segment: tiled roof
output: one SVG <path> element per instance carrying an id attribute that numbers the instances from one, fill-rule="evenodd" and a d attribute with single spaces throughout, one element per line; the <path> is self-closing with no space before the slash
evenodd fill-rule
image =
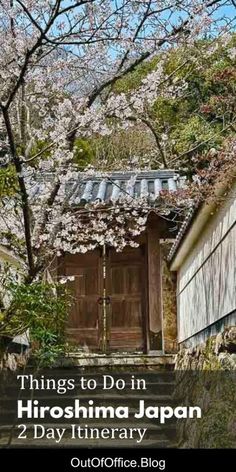
<path id="1" fill-rule="evenodd" d="M 153 202 L 158 198 L 161 190 L 176 191 L 181 185 L 181 180 L 176 172 L 176 171 L 171 170 L 154 171 L 142 171 L 138 173 L 130 171 L 122 172 L 114 172 L 110 174 L 102 175 L 93 174 L 90 178 L 85 174 L 78 174 L 78 180 L 70 182 L 70 186 L 72 193 L 70 200 L 70 205 L 82 205 L 91 202 L 99 201 L 97 202 L 114 203 L 123 197 L 128 196 L 135 198 L 146 197 Z"/>

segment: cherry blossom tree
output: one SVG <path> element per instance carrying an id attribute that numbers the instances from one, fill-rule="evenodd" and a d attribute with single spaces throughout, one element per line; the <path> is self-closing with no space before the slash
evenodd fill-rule
<path id="1" fill-rule="evenodd" d="M 216 35 L 218 31 L 225 34 L 233 28 L 232 10 L 235 2 L 216 0 L 145 1 L 133 0 L 1 0 L 0 5 L 0 78 L 1 82 L 0 99 L 0 141 L 2 166 L 14 168 L 18 188 L 15 196 L 6 197 L 1 203 L 1 241 L 6 243 L 10 236 L 11 246 L 16 242 L 26 260 L 26 281 L 31 282 L 48 266 L 54 255 L 66 251 L 71 252 L 84 251 L 104 242 L 104 233 L 107 241 L 120 249 L 144 229 L 149 209 L 146 201 L 130 202 L 128 196 L 112 216 L 101 214 L 101 209 L 91 208 L 73 214 L 67 209 L 71 192 L 66 190 L 73 179 L 78 177 L 73 161 L 76 138 L 110 134 L 115 120 L 124 126 L 141 118 L 151 130 L 151 125 L 144 113 L 146 105 L 152 103 L 158 94 L 179 96 L 186 91 L 185 80 L 173 81 L 175 73 L 167 74 L 163 67 L 163 55 L 182 44 L 189 45 L 205 35 Z M 128 97 L 124 94 L 114 94 L 113 89 L 119 80 L 156 55 L 161 56 L 156 68 L 146 76 L 137 90 Z M 43 182 L 40 197 L 34 198 L 34 189 L 38 184 L 40 175 Z M 95 226 L 90 224 L 91 216 L 98 215 Z M 128 235 L 122 232 L 128 223 Z M 92 232 L 95 240 L 88 245 Z M 176 73 L 182 65 L 176 66 Z"/>

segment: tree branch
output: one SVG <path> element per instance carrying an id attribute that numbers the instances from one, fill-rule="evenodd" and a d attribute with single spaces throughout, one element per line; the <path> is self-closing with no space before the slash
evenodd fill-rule
<path id="1" fill-rule="evenodd" d="M 165 168 L 168 168 L 168 163 L 166 159 L 165 155 L 160 144 L 159 136 L 151 122 L 145 118 L 139 117 L 131 116 L 127 118 L 130 121 L 134 121 L 136 122 L 140 120 L 142 122 L 149 128 L 153 135 L 155 139 L 158 150 L 159 150 L 162 161 Z"/>
<path id="2" fill-rule="evenodd" d="M 159 151 L 165 168 L 168 168 L 168 163 L 165 155 L 163 151 L 160 143 L 159 136 L 155 129 L 155 128 L 150 121 L 145 118 L 141 118 L 141 120 L 150 130 L 152 132 L 156 142 L 157 147 Z"/>
<path id="3" fill-rule="evenodd" d="M 11 152 L 17 175 L 21 197 L 23 215 L 24 227 L 25 240 L 26 244 L 27 255 L 29 267 L 29 274 L 32 275 L 34 274 L 34 263 L 32 247 L 31 235 L 30 214 L 30 210 L 27 190 L 25 184 L 24 178 L 22 174 L 22 167 L 21 162 L 17 154 L 15 142 L 12 128 L 7 108 L 3 106 L 1 106 L 5 124 L 9 142 Z"/>
<path id="4" fill-rule="evenodd" d="M 46 26 L 44 31 L 42 30 L 39 37 L 34 45 L 30 50 L 28 50 L 25 56 L 25 60 L 18 78 L 14 86 L 4 107 L 6 111 L 8 110 L 19 88 L 23 82 L 25 74 L 27 70 L 29 63 L 30 60 L 33 55 L 41 45 L 43 40 L 45 37 L 47 33 L 53 24 L 58 14 L 58 10 L 60 6 L 61 1 L 58 1 L 55 7 L 55 10 L 48 22 Z M 21 3 L 23 2 L 18 2 Z"/>

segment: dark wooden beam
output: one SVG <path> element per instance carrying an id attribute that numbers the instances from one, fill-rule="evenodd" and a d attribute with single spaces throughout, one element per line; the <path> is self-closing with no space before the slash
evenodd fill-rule
<path id="1" fill-rule="evenodd" d="M 148 341 L 149 351 L 163 351 L 163 339 L 162 316 L 162 293 L 161 260 L 160 237 L 160 232 L 158 226 L 152 222 L 149 222 L 147 230 L 148 248 L 148 295 L 149 317 L 149 326 Z"/>

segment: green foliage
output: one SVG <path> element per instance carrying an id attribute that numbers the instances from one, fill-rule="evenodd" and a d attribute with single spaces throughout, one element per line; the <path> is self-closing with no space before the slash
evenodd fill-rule
<path id="1" fill-rule="evenodd" d="M 171 75 L 181 63 L 189 57 L 189 61 L 175 75 L 175 81 L 182 78 L 189 84 L 185 95 L 179 98 L 157 99 L 151 111 L 159 132 L 168 134 L 169 142 L 169 154 L 176 155 L 186 152 L 202 143 L 201 147 L 196 152 L 202 152 L 206 151 L 213 147 L 218 147 L 227 133 L 229 134 L 233 131 L 226 126 L 231 122 L 233 117 L 232 110 L 235 105 L 235 94 L 236 76 L 232 61 L 227 55 L 227 49 L 220 48 L 210 57 L 204 55 L 204 48 L 208 42 L 202 41 L 186 53 L 180 49 L 172 53 L 165 66 L 166 72 Z"/>
<path id="2" fill-rule="evenodd" d="M 73 150 L 74 152 L 74 163 L 78 166 L 79 170 L 84 170 L 84 169 L 87 165 L 91 163 L 92 159 L 94 158 L 94 154 L 93 149 L 89 141 L 81 138 L 77 138 L 75 141 Z"/>
<path id="3" fill-rule="evenodd" d="M 41 140 L 38 140 L 34 145 L 31 150 L 29 157 L 30 158 L 40 153 L 40 160 L 44 159 L 48 159 L 50 157 L 51 151 L 50 149 L 47 149 L 50 144 L 49 142 Z M 32 165 L 35 165 L 35 160 L 32 160 Z"/>
<path id="4" fill-rule="evenodd" d="M 140 86 L 143 79 L 156 68 L 159 61 L 163 60 L 163 68 L 166 78 L 160 89 L 154 104 L 145 111 L 143 117 L 148 119 L 152 123 L 168 162 L 174 158 L 175 165 L 179 168 L 189 169 L 190 173 L 194 165 L 194 158 L 222 145 L 225 139 L 235 133 L 235 125 L 231 126 L 235 121 L 236 74 L 234 54 L 230 54 L 230 48 L 236 48 L 236 35 L 232 35 L 231 43 L 226 46 L 222 45 L 219 38 L 209 40 L 203 39 L 188 47 L 182 46 L 161 54 L 160 56 L 141 64 L 136 70 L 117 82 L 114 89 L 115 93 L 124 93 L 128 95 Z M 168 87 L 179 83 L 184 80 L 187 85 L 185 92 L 176 97 L 171 94 L 162 94 L 162 88 L 168 91 Z M 147 129 L 145 129 L 151 143 L 155 148 L 155 142 Z M 130 137 L 130 131 L 128 128 L 126 136 L 127 149 Z M 118 157 L 120 152 L 118 143 L 117 149 L 112 152 Z M 110 141 L 116 139 L 111 135 Z M 140 149 L 137 144 L 137 155 Z M 162 143 L 162 136 L 166 137 Z"/>
<path id="5" fill-rule="evenodd" d="M 133 72 L 128 74 L 123 78 L 116 82 L 114 89 L 113 89 L 115 93 L 123 93 L 121 92 L 127 93 L 131 92 L 141 85 L 142 80 L 146 77 L 148 73 L 152 72 L 158 64 L 159 59 L 160 58 L 156 57 L 148 61 L 143 63 L 136 68 Z"/>
<path id="6" fill-rule="evenodd" d="M 152 142 L 150 142 L 150 137 L 140 125 L 136 125 L 128 130 L 117 129 L 111 136 L 99 136 L 94 139 L 92 143 L 95 155 L 93 162 L 94 167 L 105 171 L 110 170 L 113 168 L 124 171 L 125 167 L 131 168 L 136 165 L 136 166 L 141 168 L 144 166 L 149 164 L 150 154 L 153 148 Z"/>
<path id="7" fill-rule="evenodd" d="M 3 335 L 13 336 L 23 333 L 28 329 L 30 333 L 30 339 L 32 343 L 32 354 L 34 359 L 41 365 L 50 365 L 55 361 L 59 354 L 63 352 L 65 339 L 64 336 L 68 310 L 70 305 L 70 296 L 66 289 L 59 284 L 54 285 L 44 282 L 35 282 L 29 285 L 10 282 L 8 286 L 8 290 L 11 301 L 9 308 L 2 317 L 0 328 L 0 333 Z"/>
<path id="8" fill-rule="evenodd" d="M 206 146 L 210 148 L 214 146 L 215 147 L 222 142 L 222 136 L 216 131 L 219 130 L 219 126 L 214 128 L 205 120 L 201 117 L 197 116 L 192 116 L 184 123 L 179 123 L 178 127 L 173 130 L 171 134 L 171 139 L 173 140 L 175 151 L 178 154 L 184 153 L 187 150 L 199 145 L 202 149 Z"/>
<path id="9" fill-rule="evenodd" d="M 74 155 L 74 162 L 79 170 L 83 170 L 89 164 L 90 164 L 94 156 L 93 148 L 88 140 L 80 138 L 76 138 L 73 149 Z M 45 141 L 40 140 L 35 143 L 36 144 L 32 147 L 29 159 L 39 154 L 39 160 L 48 160 L 51 156 L 51 152 L 50 143 Z M 37 166 L 37 159 L 33 159 L 29 164 L 33 166 Z"/>
<path id="10" fill-rule="evenodd" d="M 37 363 L 41 367 L 52 367 L 56 360 L 61 355 L 65 352 L 65 348 L 64 339 L 63 340 L 55 333 L 51 330 L 46 328 L 39 327 L 34 330 L 33 337 L 34 345 L 33 354 L 33 358 Z"/>
<path id="11" fill-rule="evenodd" d="M 0 168 L 0 197 L 11 196 L 15 195 L 17 191 L 17 178 L 15 170 L 13 166 L 7 166 L 9 167 Z"/>

